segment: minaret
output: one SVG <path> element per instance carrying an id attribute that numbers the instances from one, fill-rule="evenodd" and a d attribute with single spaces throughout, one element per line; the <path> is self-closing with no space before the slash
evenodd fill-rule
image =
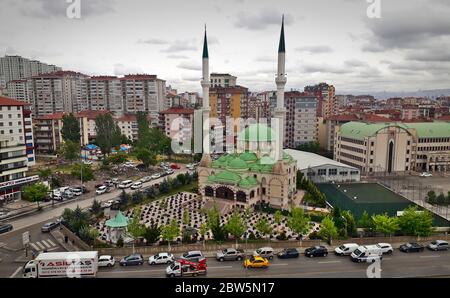
<path id="1" fill-rule="evenodd" d="M 200 163 L 201 166 L 208 166 L 211 160 L 209 155 L 210 153 L 210 125 L 209 116 L 210 112 L 209 95 L 210 82 L 209 65 L 209 58 L 207 40 L 206 24 L 205 26 L 204 41 L 202 59 L 202 77 L 201 84 L 203 92 L 202 106 L 203 120 L 203 154 L 202 159 Z"/>
<path id="2" fill-rule="evenodd" d="M 278 138 L 277 142 L 280 150 L 277 150 L 277 154 L 276 159 L 279 161 L 283 160 L 284 133 L 284 127 L 285 117 L 286 111 L 284 107 L 284 89 L 287 81 L 285 71 L 285 48 L 284 25 L 284 14 L 282 20 L 281 32 L 280 36 L 278 52 L 278 60 L 277 75 L 275 80 L 277 87 L 277 105 L 275 111 L 275 118 L 278 119 L 278 132 L 277 130 Z"/>

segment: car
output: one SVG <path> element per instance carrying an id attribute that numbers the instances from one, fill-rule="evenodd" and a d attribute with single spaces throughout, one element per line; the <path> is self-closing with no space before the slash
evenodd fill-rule
<path id="1" fill-rule="evenodd" d="M 190 251 L 186 252 L 179 258 L 190 261 L 197 262 L 201 259 L 205 258 L 204 257 L 201 251 Z"/>
<path id="2" fill-rule="evenodd" d="M 359 247 L 359 245 L 355 243 L 346 243 L 348 244 L 343 244 L 338 247 L 336 247 L 334 251 L 335 255 L 340 256 L 347 256 L 351 255 L 351 253 Z"/>
<path id="3" fill-rule="evenodd" d="M 253 252 L 253 256 L 258 256 L 270 259 L 273 259 L 274 253 L 274 252 L 273 248 L 269 247 L 262 247 Z"/>
<path id="4" fill-rule="evenodd" d="M 157 179 L 161 177 L 162 176 L 158 173 L 153 174 L 151 177 L 153 179 Z"/>
<path id="5" fill-rule="evenodd" d="M 416 243 L 404 243 L 406 244 L 402 244 L 399 248 L 400 251 L 403 252 L 407 253 L 412 252 L 423 252 L 424 250 L 424 246 L 420 244 Z"/>
<path id="6" fill-rule="evenodd" d="M 173 254 L 164 252 L 154 255 L 150 256 L 148 260 L 149 265 L 164 264 L 169 264 L 173 262 L 174 261 L 174 257 Z"/>
<path id="7" fill-rule="evenodd" d="M 126 181 L 122 181 L 118 186 L 119 189 L 125 189 L 131 187 L 131 186 L 133 183 L 133 181 L 131 180 L 124 180 Z"/>
<path id="8" fill-rule="evenodd" d="M 391 245 L 392 244 L 386 243 L 378 243 L 377 246 L 381 248 L 382 255 L 383 254 L 391 254 L 393 253 L 393 249 Z"/>
<path id="9" fill-rule="evenodd" d="M 10 224 L 1 224 L 0 227 L 0 234 L 8 232 L 12 230 L 13 230 L 13 226 Z"/>
<path id="10" fill-rule="evenodd" d="M 92 165 L 93 162 L 90 160 L 83 160 L 83 164 L 88 165 Z"/>
<path id="11" fill-rule="evenodd" d="M 10 213 L 5 211 L 1 211 L 0 214 L 0 220 L 3 219 L 7 218 L 10 214 Z"/>
<path id="12" fill-rule="evenodd" d="M 174 170 L 170 169 L 168 169 L 164 172 L 168 175 L 169 175 L 174 173 Z"/>
<path id="13" fill-rule="evenodd" d="M 131 189 L 138 189 L 142 187 L 142 182 L 138 181 L 140 182 L 134 182 L 136 183 L 132 184 Z"/>
<path id="14" fill-rule="evenodd" d="M 109 200 L 105 202 L 104 201 L 103 206 L 105 208 L 109 208 L 116 202 L 113 200 Z"/>
<path id="15" fill-rule="evenodd" d="M 181 168 L 178 164 L 172 163 L 170 166 L 171 169 L 180 169 Z"/>
<path id="16" fill-rule="evenodd" d="M 449 250 L 450 248 L 449 242 L 442 240 L 435 240 L 428 244 L 427 247 L 430 250 L 436 251 Z"/>
<path id="17" fill-rule="evenodd" d="M 62 197 L 65 199 L 72 199 L 74 196 L 73 192 L 69 189 L 67 189 L 62 193 Z"/>
<path id="18" fill-rule="evenodd" d="M 142 265 L 144 262 L 143 256 L 140 254 L 131 254 L 121 259 L 119 263 L 121 266 L 138 265 Z"/>
<path id="19" fill-rule="evenodd" d="M 224 260 L 241 261 L 245 256 L 245 254 L 243 250 L 242 249 L 226 248 L 226 249 L 218 251 L 216 254 L 216 260 L 220 261 L 221 262 L 226 261 Z"/>
<path id="20" fill-rule="evenodd" d="M 309 258 L 318 257 L 325 257 L 328 255 L 328 251 L 326 247 L 322 246 L 313 246 L 313 247 L 306 248 L 304 253 L 306 257 L 311 257 Z"/>
<path id="21" fill-rule="evenodd" d="M 424 172 L 420 174 L 420 177 L 432 177 L 433 175 L 431 173 L 427 172 Z"/>
<path id="22" fill-rule="evenodd" d="M 114 186 L 114 182 L 112 180 L 108 179 L 109 180 L 104 181 L 104 185 L 110 187 Z"/>
<path id="23" fill-rule="evenodd" d="M 288 248 L 284 249 L 280 252 L 277 255 L 278 258 L 282 259 L 291 258 L 295 258 L 299 257 L 299 253 L 297 249 L 295 248 Z"/>
<path id="24" fill-rule="evenodd" d="M 269 262 L 266 258 L 259 256 L 252 256 L 249 258 L 245 259 L 244 263 L 244 267 L 247 268 L 268 268 L 269 266 Z"/>
<path id="25" fill-rule="evenodd" d="M 141 178 L 140 181 L 140 182 L 144 183 L 149 181 L 152 180 L 151 176 L 145 176 Z"/>
<path id="26" fill-rule="evenodd" d="M 48 222 L 44 224 L 41 228 L 41 232 L 45 233 L 48 232 L 49 232 L 57 227 L 61 226 L 59 222 Z"/>
<path id="27" fill-rule="evenodd" d="M 81 188 L 72 188 L 71 191 L 75 196 L 81 196 L 83 193 Z"/>
<path id="28" fill-rule="evenodd" d="M 107 189 L 107 186 L 103 185 L 99 187 L 96 190 L 96 194 L 99 195 L 106 193 Z"/>
<path id="29" fill-rule="evenodd" d="M 118 184 L 119 183 L 119 179 L 117 178 L 112 178 L 113 185 L 114 184 Z"/>
<path id="30" fill-rule="evenodd" d="M 187 163 L 186 168 L 190 170 L 194 170 L 195 168 L 196 167 L 192 164 L 188 164 Z"/>
<path id="31" fill-rule="evenodd" d="M 98 258 L 98 267 L 113 267 L 115 265 L 115 261 L 114 257 L 113 257 L 109 255 L 103 255 Z"/>

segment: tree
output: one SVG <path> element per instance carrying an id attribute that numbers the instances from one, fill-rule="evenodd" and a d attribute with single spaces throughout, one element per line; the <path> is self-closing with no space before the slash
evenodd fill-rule
<path id="1" fill-rule="evenodd" d="M 38 210 L 39 208 L 40 210 L 39 202 L 40 202 L 45 199 L 49 191 L 48 187 L 42 183 L 39 182 L 34 184 L 26 186 L 23 188 L 23 192 L 24 196 L 26 199 L 37 203 Z"/>
<path id="2" fill-rule="evenodd" d="M 168 179 L 165 179 L 160 183 L 159 188 L 160 193 L 165 194 L 163 193 L 168 193 L 170 189 L 170 186 L 167 180 Z"/>
<path id="3" fill-rule="evenodd" d="M 187 181 L 187 177 L 185 176 L 189 176 L 189 174 L 185 174 L 187 175 L 180 173 L 182 174 L 178 174 L 176 177 L 177 180 L 183 185 L 187 184 L 186 181 Z"/>
<path id="4" fill-rule="evenodd" d="M 339 236 L 345 238 L 348 236 L 347 229 L 347 223 L 346 219 L 342 214 L 340 208 L 336 207 L 332 209 L 332 215 L 336 228 L 337 226 Z"/>
<path id="5" fill-rule="evenodd" d="M 446 199 L 445 195 L 441 192 L 436 198 L 436 204 L 441 205 L 445 205 L 446 203 Z"/>
<path id="6" fill-rule="evenodd" d="M 64 210 L 62 216 L 64 221 L 69 229 L 76 234 L 79 235 L 82 228 L 88 225 L 89 214 L 85 211 L 83 211 L 78 205 L 74 210 L 67 208 Z"/>
<path id="7" fill-rule="evenodd" d="M 96 142 L 100 149 L 103 154 L 106 155 L 110 154 L 113 147 L 119 146 L 122 139 L 122 135 L 120 129 L 110 113 L 99 115 L 95 118 L 96 131 Z"/>
<path id="8" fill-rule="evenodd" d="M 426 201 L 428 202 L 428 203 L 433 205 L 437 203 L 436 193 L 432 190 L 427 193 Z"/>
<path id="9" fill-rule="evenodd" d="M 262 235 L 263 237 L 270 234 L 272 230 L 272 228 L 269 222 L 266 217 L 260 217 L 258 221 L 256 222 L 255 227 Z M 270 237 L 268 237 L 268 242 L 270 242 Z"/>
<path id="10" fill-rule="evenodd" d="M 190 216 L 188 210 L 185 209 L 183 212 L 182 217 L 182 221 L 184 225 L 188 226 L 190 223 Z"/>
<path id="11" fill-rule="evenodd" d="M 171 144 L 172 140 L 161 131 L 157 128 L 150 128 L 149 131 L 149 149 L 153 152 L 170 155 L 172 153 L 171 150 Z"/>
<path id="12" fill-rule="evenodd" d="M 315 153 L 319 152 L 320 148 L 320 145 L 318 141 L 313 141 L 305 143 L 304 143 L 297 146 L 297 150 L 298 150 Z"/>
<path id="13" fill-rule="evenodd" d="M 206 233 L 207 233 L 209 229 L 207 224 L 206 223 L 202 223 L 200 226 L 199 231 L 199 233 L 202 237 L 203 246 L 205 246 L 205 241 Z"/>
<path id="14" fill-rule="evenodd" d="M 91 207 L 92 213 L 96 215 L 100 214 L 101 212 L 102 211 L 100 202 L 99 202 L 95 199 L 94 199 Z"/>
<path id="15" fill-rule="evenodd" d="M 157 162 L 156 155 L 146 148 L 137 148 L 134 153 L 135 157 L 139 160 L 147 167 L 148 167 L 151 165 L 156 165 Z"/>
<path id="16" fill-rule="evenodd" d="M 411 206 L 404 210 L 403 214 L 398 218 L 398 223 L 401 231 L 408 235 L 421 236 L 427 236 L 431 235 L 433 228 L 433 219 L 432 214 L 428 211 L 424 210 L 419 212 L 417 206 Z"/>
<path id="17" fill-rule="evenodd" d="M 125 192 L 125 189 L 122 189 L 122 191 L 119 197 L 120 205 L 120 206 L 124 207 L 128 205 L 130 199 L 130 195 Z"/>
<path id="18" fill-rule="evenodd" d="M 41 179 L 44 180 L 48 180 L 46 179 L 52 175 L 52 171 L 51 169 L 47 167 L 43 167 L 38 170 L 38 174 Z"/>
<path id="19" fill-rule="evenodd" d="M 133 243 L 133 254 L 135 251 L 134 246 L 138 238 L 143 236 L 145 234 L 146 230 L 145 225 L 143 225 L 140 221 L 140 209 L 136 209 L 133 214 L 133 218 L 132 219 L 128 224 L 127 229 L 128 233 L 132 236 L 134 240 Z"/>
<path id="20" fill-rule="evenodd" d="M 279 233 L 279 227 L 282 221 L 283 217 L 282 211 L 278 210 L 274 213 L 274 221 L 277 226 L 277 233 Z"/>
<path id="21" fill-rule="evenodd" d="M 179 227 L 177 222 L 173 219 L 170 223 L 169 225 L 164 225 L 162 228 L 161 235 L 164 240 L 168 241 L 168 248 L 169 252 L 171 250 L 170 243 L 174 238 L 178 236 L 180 232 Z"/>
<path id="22" fill-rule="evenodd" d="M 80 157 L 80 146 L 78 142 L 75 142 L 68 140 L 64 142 L 63 142 L 60 148 L 59 154 L 60 153 L 63 157 L 63 158 L 70 161 L 74 161 Z"/>
<path id="23" fill-rule="evenodd" d="M 136 118 L 138 126 L 138 139 L 136 143 L 136 147 L 143 149 L 149 149 L 151 144 L 150 133 L 150 124 L 148 120 L 148 116 L 146 112 L 139 111 L 136 115 Z"/>
<path id="24" fill-rule="evenodd" d="M 221 241 L 225 240 L 226 236 L 224 228 L 220 223 L 220 214 L 216 206 L 215 206 L 207 211 L 208 226 L 212 233 L 213 237 L 215 241 Z"/>
<path id="25" fill-rule="evenodd" d="M 331 245 L 331 241 L 338 236 L 338 232 L 332 217 L 328 215 L 322 220 L 320 229 L 318 233 L 319 237 L 320 237 L 326 241 Z"/>
<path id="26" fill-rule="evenodd" d="M 149 227 L 147 227 L 143 236 L 146 240 L 147 244 L 152 244 L 159 240 L 161 233 L 161 228 L 156 225 L 157 224 L 152 223 Z"/>
<path id="27" fill-rule="evenodd" d="M 376 232 L 384 234 L 386 236 L 390 236 L 396 232 L 400 229 L 398 219 L 397 217 L 390 217 L 386 214 L 381 214 L 383 215 L 376 215 L 372 216 L 372 220 L 374 227 L 374 229 Z"/>
<path id="28" fill-rule="evenodd" d="M 88 165 L 77 163 L 72 166 L 71 175 L 71 176 L 81 180 L 82 178 L 83 182 L 90 181 L 94 179 L 94 173 L 90 165 Z"/>
<path id="29" fill-rule="evenodd" d="M 78 143 L 80 143 L 81 134 L 80 136 L 80 127 L 78 119 L 71 113 L 70 114 L 66 115 L 68 114 L 63 115 L 62 119 L 62 123 L 61 134 L 64 141 L 69 141 L 80 144 Z"/>
<path id="30" fill-rule="evenodd" d="M 228 221 L 225 225 L 225 229 L 226 231 L 234 236 L 236 243 L 236 249 L 238 245 L 238 240 L 244 233 L 246 229 L 246 225 L 240 213 L 236 210 L 235 210 L 230 217 Z"/>
<path id="31" fill-rule="evenodd" d="M 110 156 L 109 156 L 107 160 L 111 163 L 116 165 L 124 163 L 127 161 L 128 161 L 128 155 L 125 153 L 120 151 L 115 154 L 113 154 Z"/>
<path id="32" fill-rule="evenodd" d="M 356 222 L 352 213 L 350 210 L 345 210 L 344 212 L 343 210 L 341 214 L 345 220 L 345 223 L 347 235 L 352 236 L 356 233 Z"/>
<path id="33" fill-rule="evenodd" d="M 287 220 L 287 226 L 295 233 L 299 234 L 299 241 L 301 242 L 303 235 L 308 232 L 310 225 L 309 227 L 310 217 L 306 215 L 305 216 L 303 209 L 299 208 L 292 208 L 291 213 Z"/>
<path id="34" fill-rule="evenodd" d="M 93 243 L 94 248 L 95 247 L 97 238 L 100 236 L 100 232 L 95 228 L 93 227 L 89 229 L 89 238 L 92 239 Z"/>

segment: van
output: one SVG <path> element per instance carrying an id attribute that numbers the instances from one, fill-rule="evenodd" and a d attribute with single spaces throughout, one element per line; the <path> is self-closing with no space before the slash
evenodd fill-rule
<path id="1" fill-rule="evenodd" d="M 121 189 L 125 189 L 131 187 L 131 186 L 133 183 L 133 181 L 131 180 L 127 180 L 123 181 L 117 186 Z"/>
<path id="2" fill-rule="evenodd" d="M 133 184 L 131 186 L 132 189 L 138 189 L 142 187 L 142 182 L 138 181 L 139 182 L 136 182 Z"/>
<path id="3" fill-rule="evenodd" d="M 352 252 L 351 256 L 351 260 L 354 262 L 374 262 L 379 259 L 380 261 L 382 258 L 383 253 L 382 248 L 377 245 L 368 245 L 366 246 L 359 246 L 356 250 Z"/>
<path id="4" fill-rule="evenodd" d="M 335 248 L 334 253 L 339 256 L 348 256 L 359 247 L 359 245 L 355 243 L 345 243 L 347 244 L 343 244 L 340 246 Z"/>
<path id="5" fill-rule="evenodd" d="M 186 261 L 198 262 L 202 259 L 204 259 L 204 257 L 201 251 L 187 251 L 189 252 L 185 252 L 181 257 L 181 259 L 188 260 Z"/>
<path id="6" fill-rule="evenodd" d="M 253 256 L 258 256 L 263 257 L 269 259 L 273 259 L 274 253 L 274 252 L 273 248 L 269 247 L 263 247 L 261 248 L 260 248 L 255 251 L 254 250 Z"/>

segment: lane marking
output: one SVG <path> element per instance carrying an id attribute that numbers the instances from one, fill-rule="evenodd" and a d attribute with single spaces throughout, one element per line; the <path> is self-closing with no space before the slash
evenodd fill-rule
<path id="1" fill-rule="evenodd" d="M 337 260 L 335 261 L 319 261 L 318 264 L 327 264 L 336 263 L 340 263 L 342 262 Z"/>
<path id="2" fill-rule="evenodd" d="M 272 264 L 269 266 L 285 266 L 290 264 L 284 263 L 280 264 Z"/>
<path id="3" fill-rule="evenodd" d="M 441 256 L 439 255 L 431 255 L 427 256 L 420 256 L 420 258 L 438 258 Z"/>
<path id="4" fill-rule="evenodd" d="M 22 268 L 23 267 L 18 267 L 15 271 L 9 278 L 14 278 Z"/>
<path id="5" fill-rule="evenodd" d="M 41 241 L 47 248 L 51 248 L 52 246 L 44 240 L 41 240 Z"/>
<path id="6" fill-rule="evenodd" d="M 51 240 L 51 239 L 47 239 L 48 242 L 53 246 L 58 246 L 53 242 Z"/>
<path id="7" fill-rule="evenodd" d="M 42 249 L 45 249 L 45 247 L 46 246 L 42 245 L 39 241 L 35 243 Z"/>
<path id="8" fill-rule="evenodd" d="M 48 249 L 48 251 L 53 251 L 59 249 L 59 247 L 55 247 Z"/>
<path id="9" fill-rule="evenodd" d="M 30 244 L 32 247 L 33 248 L 37 251 L 41 250 L 33 243 L 30 243 Z"/>
<path id="10" fill-rule="evenodd" d="M 136 270 L 130 271 L 132 270 L 110 271 L 99 271 L 103 274 L 119 274 L 136 273 L 155 272 L 163 272 L 166 270 L 164 269 L 151 269 L 149 270 Z M 208 270 L 213 269 L 217 269 L 234 268 L 231 266 L 218 266 L 214 267 L 209 267 L 207 268 Z"/>

